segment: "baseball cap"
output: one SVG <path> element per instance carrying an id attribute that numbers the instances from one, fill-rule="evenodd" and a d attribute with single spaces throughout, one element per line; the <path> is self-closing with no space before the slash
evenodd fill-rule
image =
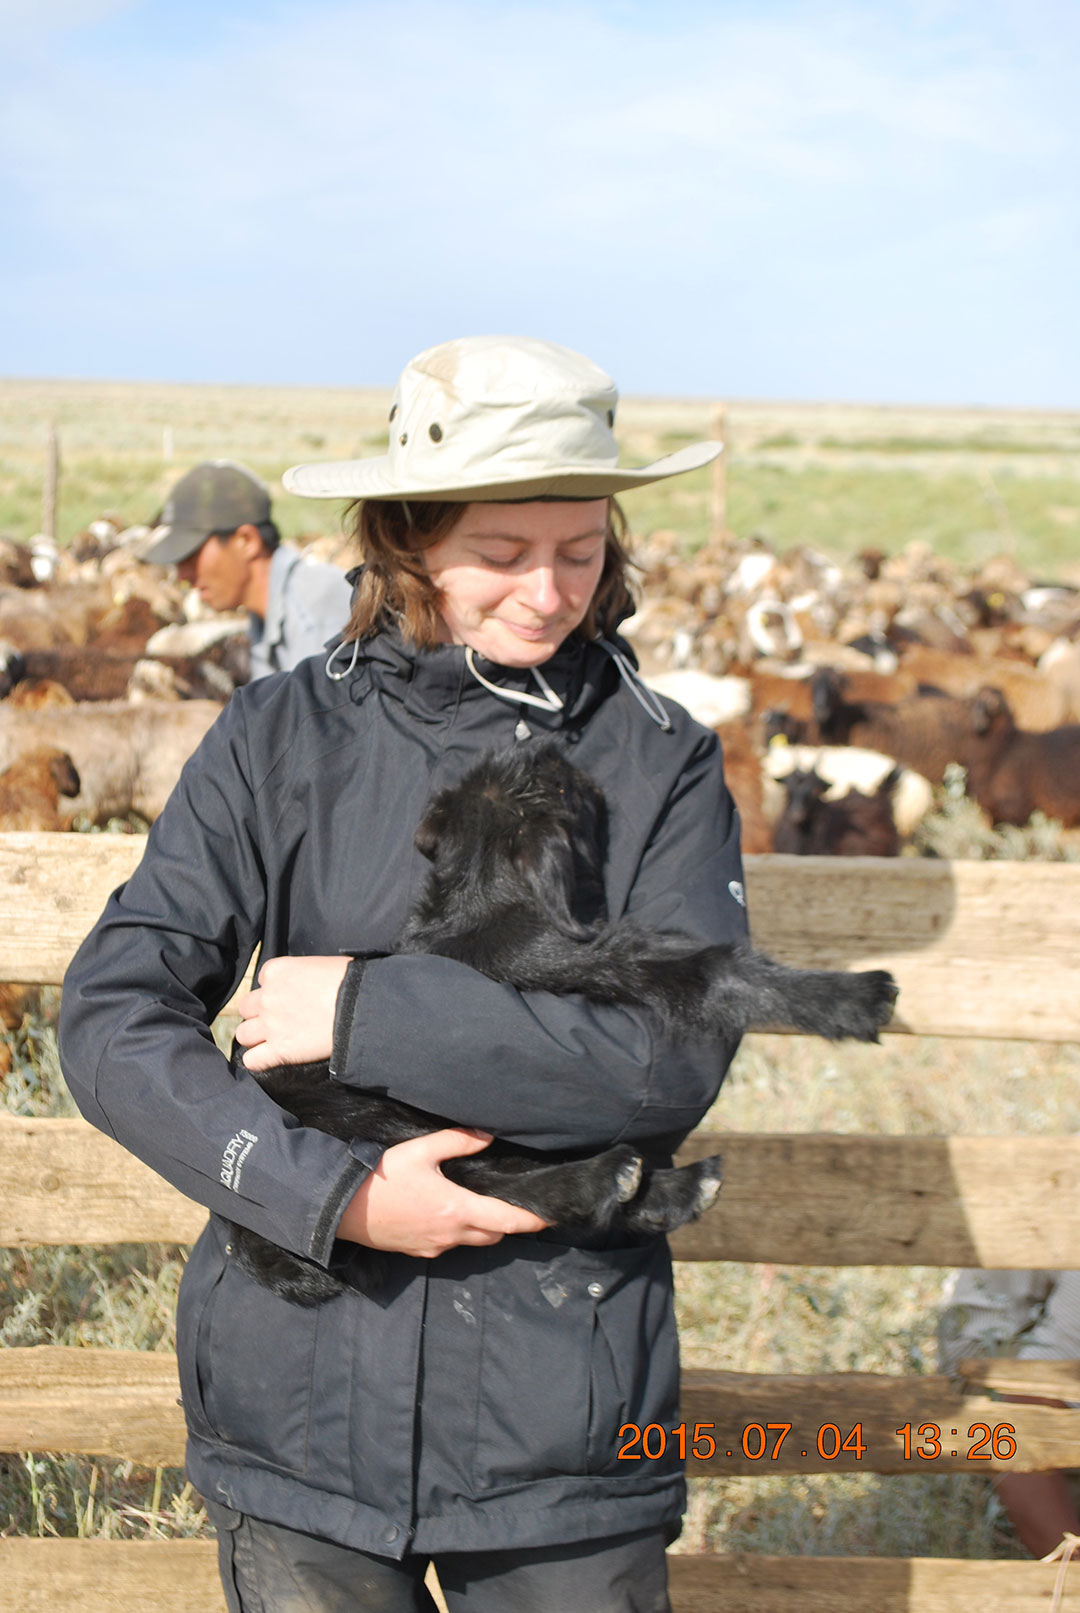
<path id="1" fill-rule="evenodd" d="M 243 524 L 259 525 L 271 520 L 271 500 L 268 488 L 246 467 L 228 460 L 202 462 L 185 474 L 173 487 L 142 559 L 155 564 L 178 564 L 196 552 L 211 534 L 230 533 Z"/>

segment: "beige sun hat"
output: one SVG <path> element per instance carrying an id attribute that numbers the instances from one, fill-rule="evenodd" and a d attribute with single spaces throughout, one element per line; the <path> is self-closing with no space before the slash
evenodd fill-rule
<path id="1" fill-rule="evenodd" d="M 283 485 L 290 492 L 311 497 L 434 500 L 454 502 L 520 500 L 548 497 L 587 499 L 605 497 L 702 467 L 722 453 L 722 443 L 705 442 L 687 446 L 642 468 L 620 468 L 613 429 L 618 393 L 610 377 L 584 356 L 548 341 L 512 336 L 462 338 L 425 350 L 406 366 L 395 389 L 389 415 L 389 450 L 379 457 L 296 466 L 284 472 Z"/>

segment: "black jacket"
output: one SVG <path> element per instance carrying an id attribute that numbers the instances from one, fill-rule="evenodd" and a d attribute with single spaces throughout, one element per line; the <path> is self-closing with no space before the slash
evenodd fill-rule
<path id="1" fill-rule="evenodd" d="M 334 683 L 318 657 L 238 691 L 187 766 L 132 878 L 116 893 L 67 972 L 61 1021 L 62 1067 L 83 1114 L 214 1214 L 190 1258 L 179 1297 L 178 1348 L 192 1480 L 204 1494 L 243 1511 L 393 1558 L 416 1551 L 522 1547 L 617 1534 L 678 1519 L 685 1495 L 678 1461 L 617 1461 L 622 1423 L 674 1422 L 679 1372 L 666 1243 L 586 1251 L 545 1235 L 452 1251 L 431 1262 L 391 1255 L 389 1280 L 377 1301 L 350 1293 L 311 1311 L 289 1306 L 248 1280 L 230 1258 L 222 1218 L 243 1223 L 290 1249 L 327 1262 L 338 1217 L 372 1162 L 372 1151 L 299 1126 L 217 1050 L 209 1026 L 261 943 L 262 956 L 390 951 L 426 870 L 411 838 L 429 793 L 457 780 L 486 748 L 553 731 L 606 792 L 610 804 L 609 912 L 708 944 L 746 934 L 737 825 L 715 737 L 670 703 L 668 732 L 645 712 L 604 648 L 569 640 L 543 670 L 566 704 L 552 715 L 494 696 L 470 675 L 459 647 L 412 653 L 393 632 L 367 643 L 351 675 Z M 659 1138 L 673 1147 L 712 1103 L 733 1048 L 668 1046 L 644 1013 L 545 994 L 522 994 L 443 957 L 413 956 L 372 961 L 364 974 L 342 1078 L 541 1149 Z M 533 688 L 528 674 L 485 666 L 485 675 L 507 689 Z"/>

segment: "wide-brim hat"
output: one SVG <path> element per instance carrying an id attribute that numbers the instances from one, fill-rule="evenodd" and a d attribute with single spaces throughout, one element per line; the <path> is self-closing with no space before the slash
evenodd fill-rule
<path id="1" fill-rule="evenodd" d="M 618 393 L 610 377 L 584 356 L 555 344 L 533 338 L 494 336 L 459 339 L 426 350 L 406 366 L 395 389 L 389 415 L 390 441 L 386 454 L 362 459 L 299 465 L 284 472 L 283 485 L 291 493 L 322 498 L 489 502 L 552 498 L 588 500 L 616 494 L 700 468 L 722 453 L 722 443 L 706 442 L 689 445 L 646 466 L 621 469 L 613 430 Z"/>

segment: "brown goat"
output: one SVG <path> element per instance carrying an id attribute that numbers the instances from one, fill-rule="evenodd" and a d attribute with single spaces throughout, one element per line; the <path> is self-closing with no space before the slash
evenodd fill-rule
<path id="1" fill-rule="evenodd" d="M 0 773 L 0 831 L 29 830 L 67 830 L 71 827 L 72 814 L 60 812 L 60 797 L 74 798 L 81 790 L 80 778 L 67 752 L 51 747 L 40 747 L 26 752 Z"/>
<path id="2" fill-rule="evenodd" d="M 822 799 L 831 785 L 815 771 L 794 770 L 781 780 L 787 794 L 787 804 L 773 831 L 773 851 L 799 855 L 858 856 L 898 856 L 901 842 L 893 816 L 891 797 L 900 777 L 900 768 L 894 768 L 871 795 L 852 789 L 836 801 Z"/>
<path id="3" fill-rule="evenodd" d="M 1026 825 L 1036 808 L 1070 828 L 1080 824 L 1080 725 L 1070 724 L 1045 732 L 1029 732 L 1018 728 L 1006 697 L 996 687 L 983 687 L 972 702 L 972 732 L 964 759 L 968 775 L 968 792 L 995 823 Z"/>
<path id="4" fill-rule="evenodd" d="M 820 669 L 812 679 L 814 718 L 806 736 L 806 742 L 856 746 L 885 753 L 934 783 L 941 783 L 949 762 L 966 763 L 972 734 L 972 700 L 926 691 L 891 705 L 871 700 L 849 700 L 845 678 L 829 669 Z"/>
<path id="5" fill-rule="evenodd" d="M 771 848 L 771 834 L 764 810 L 763 795 L 764 790 L 761 759 L 752 744 L 747 729 L 740 723 L 717 725 L 715 730 L 721 740 L 725 778 L 740 815 L 742 851 L 749 854 L 768 852 Z"/>

